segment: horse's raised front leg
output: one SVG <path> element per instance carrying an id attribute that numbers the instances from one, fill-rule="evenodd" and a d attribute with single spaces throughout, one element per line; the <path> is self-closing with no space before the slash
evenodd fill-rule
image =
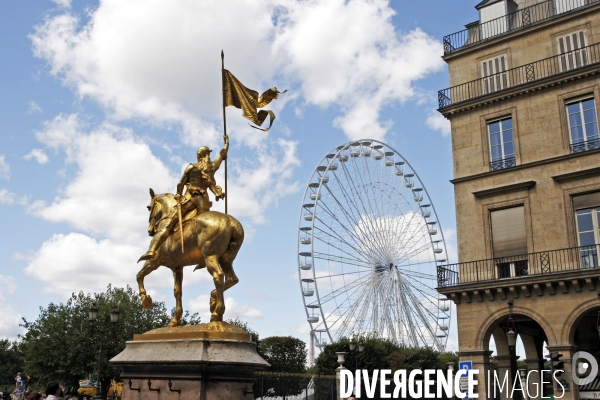
<path id="1" fill-rule="evenodd" d="M 173 270 L 174 284 L 174 295 L 176 299 L 176 306 L 174 315 L 171 321 L 168 326 L 173 327 L 180 326 L 181 322 L 181 317 L 183 313 L 182 300 L 182 288 L 183 272 L 183 268 L 177 268 Z"/>
<path id="2" fill-rule="evenodd" d="M 144 264 L 142 268 L 137 274 L 137 280 L 139 289 L 139 293 L 142 303 L 143 309 L 150 309 L 152 306 L 152 299 L 150 295 L 147 295 L 144 285 L 144 278 L 159 267 L 158 263 L 153 260 L 147 260 Z"/>
<path id="3" fill-rule="evenodd" d="M 210 306 L 211 314 L 211 321 L 222 321 L 225 310 L 225 306 L 223 293 L 224 287 L 224 274 L 219 265 L 218 259 L 215 255 L 205 257 L 207 269 L 213 278 L 215 289 L 211 294 L 211 302 Z"/>

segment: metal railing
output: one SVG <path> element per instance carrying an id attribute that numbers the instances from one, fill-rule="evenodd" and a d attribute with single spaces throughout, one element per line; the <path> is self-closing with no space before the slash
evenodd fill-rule
<path id="1" fill-rule="evenodd" d="M 586 7 L 592 6 L 600 0 L 547 0 L 495 19 L 483 23 L 470 26 L 466 29 L 443 37 L 444 53 L 445 55 L 470 46 L 475 45 L 518 30 L 523 29 L 569 12 L 573 12 Z"/>
<path id="2" fill-rule="evenodd" d="M 256 372 L 252 393 L 255 399 L 271 399 L 275 398 L 293 400 L 307 399 L 322 400 L 338 400 L 337 393 L 336 377 L 327 375 L 297 374 L 262 372 Z"/>
<path id="3" fill-rule="evenodd" d="M 576 153 L 583 152 L 591 150 L 599 149 L 600 147 L 600 139 L 593 139 L 591 140 L 574 143 L 570 144 L 571 153 Z"/>
<path id="4" fill-rule="evenodd" d="M 490 162 L 490 170 L 493 171 L 509 168 L 516 166 L 516 158 L 514 157 L 508 157 Z"/>
<path id="5" fill-rule="evenodd" d="M 525 276 L 546 275 L 562 272 L 598 268 L 598 255 L 600 251 L 600 244 L 595 245 L 538 252 L 508 257 L 497 258 L 437 266 L 438 287 L 450 287 L 462 284 L 489 281 L 498 281 L 517 278 Z"/>
<path id="6" fill-rule="evenodd" d="M 538 80 L 570 71 L 590 65 L 600 63 L 600 42 L 592 45 L 554 56 L 492 75 L 438 91 L 438 98 L 439 108 L 442 109 L 458 103 L 532 82 Z"/>

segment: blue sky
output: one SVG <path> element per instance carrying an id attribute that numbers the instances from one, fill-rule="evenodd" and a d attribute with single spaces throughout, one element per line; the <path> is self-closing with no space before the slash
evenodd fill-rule
<path id="1" fill-rule="evenodd" d="M 39 306 L 64 300 L 74 291 L 100 291 L 109 284 L 135 286 L 136 262 L 150 242 L 146 234 L 148 186 L 159 192 L 173 191 L 183 168 L 195 158 L 195 149 L 202 145 L 221 147 L 220 49 L 224 49 L 226 66 L 246 85 L 261 92 L 272 85 L 289 91 L 272 105 L 278 117 L 268 134 L 249 128 L 238 109 L 228 108 L 228 127 L 232 144 L 230 155 L 230 212 L 244 223 L 248 236 L 235 263 L 240 283 L 229 291 L 227 317 L 240 316 L 263 336 L 292 335 L 308 340 L 308 329 L 297 279 L 296 250 L 298 216 L 304 188 L 316 164 L 331 148 L 357 138 L 378 138 L 398 150 L 420 175 L 435 205 L 449 245 L 453 248 L 455 222 L 449 125 L 435 113 L 437 91 L 448 86 L 447 70 L 442 60 L 442 36 L 457 31 L 476 18 L 475 1 L 424 0 L 420 1 L 342 0 L 169 1 L 5 0 L 0 3 L 0 141 L 0 216 L 4 226 L 0 235 L 0 336 L 16 337 L 20 317 L 36 318 Z M 212 285 L 206 272 L 192 274 L 190 269 L 184 277 L 184 306 L 206 315 L 206 298 Z M 156 299 L 173 306 L 171 273 L 163 268 L 146 279 L 146 286 Z M 448 347 L 456 348 L 455 332 Z"/>

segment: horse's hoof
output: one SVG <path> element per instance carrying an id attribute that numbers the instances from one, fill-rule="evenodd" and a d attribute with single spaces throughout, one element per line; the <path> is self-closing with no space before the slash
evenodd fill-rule
<path id="1" fill-rule="evenodd" d="M 223 316 L 221 315 L 211 315 L 210 322 L 221 321 L 223 321 Z"/>
<path id="2" fill-rule="evenodd" d="M 149 260 L 155 257 L 155 252 L 150 250 L 140 257 L 140 258 L 137 262 L 139 263 L 140 261 Z"/>
<path id="3" fill-rule="evenodd" d="M 142 304 L 143 308 L 147 310 L 151 308 L 152 306 L 152 299 L 150 295 L 144 295 L 142 298 Z"/>
<path id="4" fill-rule="evenodd" d="M 168 327 L 176 327 L 180 326 L 180 322 L 175 320 L 172 320 L 168 325 Z"/>

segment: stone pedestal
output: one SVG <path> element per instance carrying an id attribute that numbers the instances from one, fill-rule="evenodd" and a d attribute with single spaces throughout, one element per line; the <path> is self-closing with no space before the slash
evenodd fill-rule
<path id="1" fill-rule="evenodd" d="M 214 322 L 207 324 L 170 328 L 163 328 L 134 336 L 134 340 L 127 342 L 125 350 L 109 361 L 122 367 L 123 391 L 122 400 L 253 400 L 252 390 L 255 371 L 268 368 L 269 364 L 256 353 L 256 345 L 245 331 L 222 322 Z"/>

